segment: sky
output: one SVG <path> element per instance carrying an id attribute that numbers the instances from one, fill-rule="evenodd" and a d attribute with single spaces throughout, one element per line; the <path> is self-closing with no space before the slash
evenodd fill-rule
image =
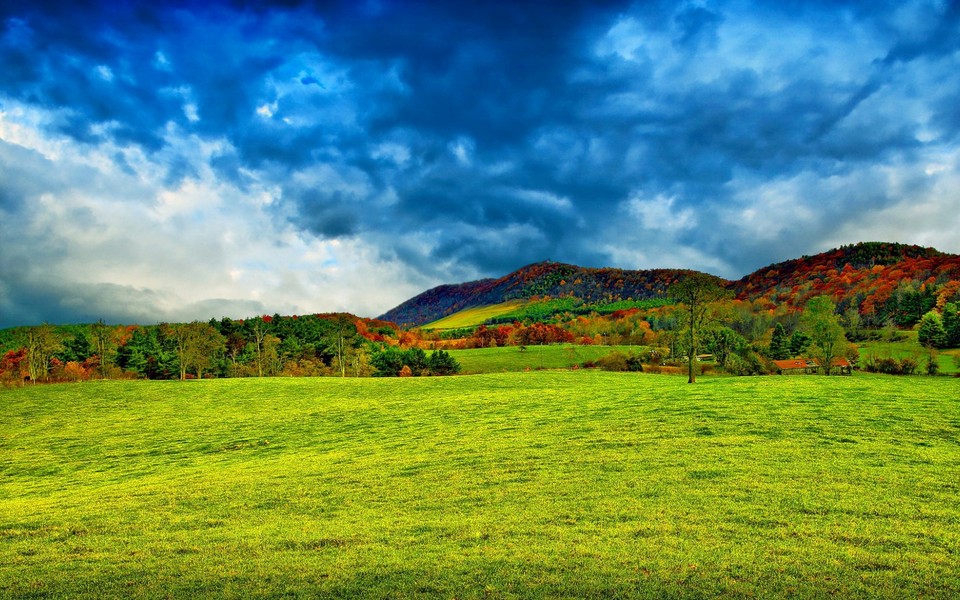
<path id="1" fill-rule="evenodd" d="M 0 0 L 0 326 L 81 322 L 136 323 L 342 311 L 373 317 L 432 286 L 501 275 L 540 260 L 629 269 L 690 267 L 734 279 L 772 263 L 860 241 L 908 242 L 960 254 L 960 2 L 521 1 L 121 2 Z"/>

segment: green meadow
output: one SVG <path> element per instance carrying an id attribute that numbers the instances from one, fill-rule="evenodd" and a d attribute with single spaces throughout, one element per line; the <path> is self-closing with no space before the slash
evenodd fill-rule
<path id="1" fill-rule="evenodd" d="M 582 364 L 588 361 L 594 361 L 614 351 L 619 351 L 625 354 L 638 353 L 643 347 L 633 346 L 617 346 L 562 344 L 550 344 L 526 347 L 512 346 L 458 350 L 449 350 L 450 354 L 461 364 L 461 372 L 465 374 L 496 373 L 537 370 L 538 369 L 568 369 Z"/>
<path id="2" fill-rule="evenodd" d="M 862 364 L 868 356 L 902 358 L 911 357 L 919 363 L 918 372 L 924 372 L 929 351 L 917 343 L 917 331 L 904 331 L 899 333 L 905 338 L 898 341 L 865 341 L 857 344 Z M 960 373 L 960 348 L 937 350 L 937 360 L 941 374 L 953 374 Z"/>
<path id="3" fill-rule="evenodd" d="M 580 370 L 401 379 L 242 379 L 177 382 L 121 381 L 26 387 L 0 392 L 0 598 L 309 598 L 743 598 L 960 598 L 960 386 L 953 377 L 705 377 L 692 387 L 679 377 Z"/>

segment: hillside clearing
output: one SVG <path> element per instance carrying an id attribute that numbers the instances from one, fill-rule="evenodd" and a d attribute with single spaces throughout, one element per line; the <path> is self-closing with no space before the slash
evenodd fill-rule
<path id="1" fill-rule="evenodd" d="M 530 302 L 525 300 L 512 300 L 497 304 L 481 306 L 464 309 L 421 327 L 426 330 L 446 330 L 477 326 L 484 323 L 489 319 L 508 314 L 515 311 Z"/>
<path id="2" fill-rule="evenodd" d="M 869 597 L 886 596 L 950 598 L 960 594 L 960 408 L 952 378 L 834 377 L 708 378 L 691 387 L 680 377 L 549 370 L 545 372 L 420 379 L 241 379 L 186 382 L 110 382 L 28 387 L 0 393 L 0 595 L 19 597 L 399 597 Z"/>

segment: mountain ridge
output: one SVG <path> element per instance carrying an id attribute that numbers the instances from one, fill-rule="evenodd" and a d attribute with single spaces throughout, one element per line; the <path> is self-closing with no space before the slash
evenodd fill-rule
<path id="1" fill-rule="evenodd" d="M 887 242 L 857 242 L 817 254 L 766 265 L 737 280 L 718 279 L 735 293 L 739 300 L 778 305 L 801 306 L 811 295 L 828 294 L 844 309 L 855 304 L 860 311 L 872 314 L 889 299 L 899 282 L 918 282 L 917 286 L 954 284 L 960 289 L 960 255 L 945 253 L 931 247 Z M 488 278 L 456 284 L 442 284 L 418 294 L 378 317 L 405 327 L 421 326 L 467 308 L 501 303 L 509 300 L 536 297 L 576 297 L 588 303 L 607 301 L 651 299 L 664 296 L 668 287 L 683 275 L 696 272 L 690 269 L 631 269 L 581 267 L 562 262 L 542 261 L 527 265 L 499 278 Z"/>

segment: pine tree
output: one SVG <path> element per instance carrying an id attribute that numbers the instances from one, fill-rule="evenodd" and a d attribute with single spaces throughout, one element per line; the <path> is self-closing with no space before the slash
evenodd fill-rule
<path id="1" fill-rule="evenodd" d="M 918 333 L 918 340 L 921 345 L 928 348 L 943 348 L 947 347 L 948 340 L 947 331 L 944 326 L 941 316 L 935 311 L 929 311 L 921 318 Z"/>
<path id="2" fill-rule="evenodd" d="M 790 339 L 787 334 L 785 329 L 782 324 L 778 322 L 775 326 L 773 332 L 769 349 L 770 357 L 774 360 L 781 360 L 790 358 L 791 354 Z"/>

